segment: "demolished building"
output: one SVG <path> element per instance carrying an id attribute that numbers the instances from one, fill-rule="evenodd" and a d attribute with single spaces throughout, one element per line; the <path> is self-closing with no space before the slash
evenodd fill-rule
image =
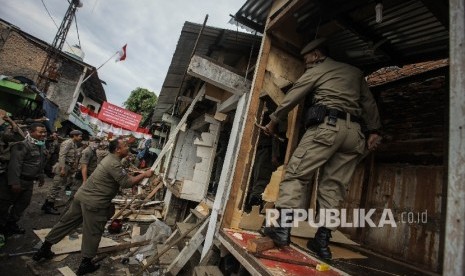
<path id="1" fill-rule="evenodd" d="M 218 143 L 218 128 L 224 127 L 222 110 L 205 107 L 210 116 L 202 114 L 192 115 L 192 120 L 173 142 L 173 149 L 164 164 L 167 186 L 177 198 L 189 200 L 180 202 L 181 210 L 195 206 L 191 201 L 197 202 L 201 199 L 211 210 L 208 226 L 204 223 L 205 239 L 201 257 L 206 259 L 212 246 L 218 246 L 232 254 L 244 268 L 254 275 L 272 275 L 281 265 L 254 257 L 243 248 L 244 242 L 236 238 L 248 236 L 240 226 L 245 215 L 243 209 L 248 190 L 248 183 L 252 170 L 259 130 L 255 125 L 256 120 L 260 121 L 264 108 L 264 97 L 278 104 L 282 100 L 286 86 L 292 84 L 305 69 L 298 50 L 316 35 L 328 37 L 330 53 L 334 58 L 357 66 L 367 74 L 373 73 L 368 79 L 379 106 L 385 130 L 385 141 L 382 147 L 359 164 L 352 180 L 344 206 L 348 210 L 359 208 L 389 209 L 394 210 L 397 227 L 365 228 L 348 228 L 341 231 L 362 247 L 349 245 L 350 249 L 359 252 L 373 262 L 366 266 L 367 261 L 341 262 L 333 266 L 336 273 L 373 273 L 377 268 L 392 273 L 437 273 L 455 270 L 449 261 L 448 247 L 455 253 L 458 245 L 453 245 L 445 238 L 453 231 L 464 232 L 463 226 L 455 225 L 458 229 L 446 231 L 446 220 L 454 206 L 447 207 L 447 197 L 455 196 L 446 190 L 457 191 L 457 182 L 447 178 L 448 167 L 456 161 L 447 148 L 455 139 L 449 128 L 458 123 L 447 112 L 455 109 L 449 101 L 457 87 L 448 88 L 448 80 L 456 71 L 449 72 L 449 41 L 449 12 L 455 4 L 442 1 L 382 1 L 382 15 L 376 14 L 378 2 L 338 1 L 270 1 L 248 0 L 234 16 L 235 20 L 249 29 L 263 34 L 258 58 L 249 68 L 253 69 L 254 76 L 250 83 L 250 90 L 242 95 L 229 95 L 239 100 L 235 110 L 224 161 L 214 198 L 208 196 L 207 183 L 214 173 L 212 165 Z M 190 94 L 178 93 L 177 87 L 171 95 L 178 103 L 171 102 L 165 112 L 166 123 L 174 117 L 169 109 L 176 106 L 194 106 L 200 93 L 208 99 L 213 77 L 209 73 L 216 72 L 213 61 L 194 55 L 189 64 L 190 75 L 207 81 L 206 92 L 192 84 Z M 300 106 L 290 114 L 287 133 L 288 143 L 286 161 L 290 156 L 299 138 L 298 130 Z M 423 223 L 402 222 L 402 214 L 424 214 L 428 215 Z M 185 211 L 175 217 L 165 212 L 167 220 L 182 220 L 187 216 Z M 201 167 L 202 172 L 203 183 L 195 182 L 195 171 Z M 272 184 L 270 193 L 275 195 L 280 176 Z M 294 229 L 297 238 L 308 238 L 307 234 Z M 306 275 L 281 264 L 295 275 Z M 211 147 L 207 155 L 202 148 L 206 143 Z M 299 253 L 306 254 L 302 247 L 295 245 Z M 172 130 L 180 120 L 170 121 Z M 204 127 L 204 134 L 191 132 Z M 421 64 L 417 63 L 442 59 L 434 63 Z M 391 71 L 397 72 L 397 77 L 388 77 Z M 251 76 L 243 73 L 244 83 Z M 456 264 L 463 262 L 463 256 L 457 258 Z M 160 113 L 155 116 L 155 121 L 161 121 Z M 191 50 L 186 48 L 184 55 L 189 56 Z M 202 164 L 203 160 L 209 160 L 209 165 Z M 187 84 L 178 78 L 177 83 Z M 308 191 L 309 203 L 312 191 Z"/>

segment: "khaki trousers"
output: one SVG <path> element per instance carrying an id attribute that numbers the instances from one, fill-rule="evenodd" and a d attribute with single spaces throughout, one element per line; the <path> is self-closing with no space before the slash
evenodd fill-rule
<path id="1" fill-rule="evenodd" d="M 45 240 L 53 244 L 55 244 L 62 240 L 65 236 L 72 232 L 82 224 L 83 233 L 82 238 L 81 251 L 82 257 L 93 258 L 96 254 L 108 217 L 108 208 L 94 208 L 82 203 L 78 199 L 73 199 L 70 207 L 60 220 L 52 229 L 45 238 Z"/>
<path id="2" fill-rule="evenodd" d="M 302 208 L 302 194 L 307 190 L 305 186 L 309 184 L 316 170 L 321 167 L 320 174 L 320 181 L 318 185 L 318 193 L 317 197 L 320 208 L 338 208 L 345 196 L 348 184 L 356 167 L 359 156 L 364 152 L 365 146 L 365 138 L 358 123 L 353 122 L 342 119 L 337 120 L 336 126 L 327 125 L 327 116 L 324 122 L 308 129 L 304 135 L 289 161 L 284 178 L 280 184 L 279 198 L 276 203 L 277 208 Z"/>

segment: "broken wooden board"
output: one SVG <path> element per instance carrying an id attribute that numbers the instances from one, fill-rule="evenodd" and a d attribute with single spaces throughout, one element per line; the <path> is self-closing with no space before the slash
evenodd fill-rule
<path id="1" fill-rule="evenodd" d="M 58 269 L 60 272 L 61 273 L 65 276 L 76 276 L 76 274 L 67 266 L 59 268 Z"/>
<path id="2" fill-rule="evenodd" d="M 270 182 L 266 187 L 263 193 L 262 197 L 264 201 L 269 202 L 274 202 L 277 200 L 279 193 L 279 186 L 281 182 L 282 177 L 284 173 L 284 166 L 280 166 L 277 170 L 273 172 L 271 177 Z"/>
<path id="3" fill-rule="evenodd" d="M 239 228 L 242 229 L 247 230 L 258 231 L 262 226 L 265 219 L 265 216 L 264 216 L 259 213 L 260 211 L 260 206 L 253 206 L 251 212 L 249 213 L 244 213 L 243 212 L 241 221 L 239 224 Z"/>
<path id="4" fill-rule="evenodd" d="M 158 261 L 160 265 L 166 265 L 164 266 L 170 265 L 173 261 L 179 254 L 179 249 L 175 247 L 171 247 L 168 251 L 161 256 Z M 161 244 L 157 244 L 157 252 L 161 252 L 165 247 L 166 245 Z"/>
<path id="5" fill-rule="evenodd" d="M 56 262 L 60 262 L 67 258 L 70 255 L 68 254 L 60 254 L 62 255 L 58 255 L 53 258 L 52 261 Z"/>
<path id="6" fill-rule="evenodd" d="M 270 260 L 263 258 L 258 258 L 249 253 L 245 250 L 247 243 L 250 239 L 257 239 L 261 235 L 250 231 L 240 231 L 224 228 L 219 238 L 223 245 L 225 245 L 234 256 L 242 256 L 244 261 L 242 264 L 250 265 L 257 269 L 256 273 L 266 270 L 261 274 L 253 274 L 256 275 L 275 275 L 298 276 L 323 275 L 322 272 L 317 271 L 315 267 L 305 266 L 278 261 Z M 293 245 L 280 248 L 275 248 L 261 252 L 264 254 L 284 260 L 288 259 L 307 263 L 315 266 L 321 263 L 319 259 Z M 333 267 L 330 267 L 330 270 L 324 272 L 324 275 L 328 276 L 333 275 L 348 275 Z"/>
<path id="7" fill-rule="evenodd" d="M 363 259 L 367 258 L 367 257 L 357 252 L 332 244 L 328 247 L 330 247 L 332 254 L 332 259 Z M 298 245 L 299 246 L 304 249 L 307 249 L 307 243 L 309 239 L 297 237 L 291 237 L 291 242 Z"/>
<path id="8" fill-rule="evenodd" d="M 134 225 L 133 225 L 131 234 L 131 238 L 135 238 L 133 237 L 138 236 L 140 235 L 140 230 L 141 230 L 139 226 L 136 224 Z"/>
<path id="9" fill-rule="evenodd" d="M 182 235 L 189 231 L 189 230 L 197 224 L 194 223 L 178 222 L 176 223 L 177 229 L 178 229 L 180 234 Z M 195 228 L 194 230 L 190 232 L 190 233 L 186 235 L 186 238 L 192 238 L 195 233 Z"/>
<path id="10" fill-rule="evenodd" d="M 291 231 L 291 235 L 293 236 L 305 238 L 312 238 L 314 237 L 317 230 L 317 228 L 315 228 L 311 227 L 307 221 L 299 221 L 298 227 L 293 227 Z M 347 244 L 352 245 L 359 245 L 359 244 L 353 241 L 348 238 L 341 232 L 337 230 L 332 232 L 332 235 L 331 242 Z"/>
<path id="11" fill-rule="evenodd" d="M 138 214 L 140 215 L 134 214 L 132 214 L 127 217 L 131 222 L 152 222 L 162 218 L 162 217 L 159 211 L 157 214 L 158 215 Z"/>
<path id="12" fill-rule="evenodd" d="M 52 246 L 52 251 L 56 254 L 62 254 L 81 251 L 82 234 L 79 234 L 77 239 L 71 240 L 66 236 L 58 243 Z M 112 246 L 119 245 L 119 243 L 112 240 L 108 238 L 102 237 L 101 242 L 100 240 L 99 248 L 109 247 Z M 47 229 L 34 230 L 34 233 L 39 237 L 41 241 L 44 241 L 45 236 L 50 232 L 51 228 L 45 228 Z"/>
<path id="13" fill-rule="evenodd" d="M 272 249 L 276 246 L 275 245 L 272 239 L 268 237 L 260 237 L 262 238 L 252 239 L 248 240 L 246 249 L 248 252 L 255 253 L 261 252 L 267 250 Z"/>
<path id="14" fill-rule="evenodd" d="M 193 276 L 220 276 L 224 275 L 222 273 L 217 266 L 198 266 L 194 268 Z"/>

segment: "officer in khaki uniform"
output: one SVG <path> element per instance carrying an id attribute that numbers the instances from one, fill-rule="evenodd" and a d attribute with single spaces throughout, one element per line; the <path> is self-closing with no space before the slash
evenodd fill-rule
<path id="1" fill-rule="evenodd" d="M 54 167 L 54 171 L 55 175 L 53 179 L 53 185 L 45 202 L 42 207 L 42 210 L 47 214 L 59 215 L 60 214 L 57 210 L 54 205 L 62 186 L 71 186 L 73 181 L 72 176 L 76 171 L 78 166 L 79 158 L 78 143 L 82 141 L 82 132 L 78 130 L 74 130 L 70 132 L 70 138 L 64 141 L 60 146 L 59 158 L 57 163 Z"/>
<path id="2" fill-rule="evenodd" d="M 278 210 L 286 209 L 301 208 L 302 192 L 309 183 L 316 169 L 322 166 L 317 198 L 320 209 L 339 208 L 340 204 L 344 198 L 346 189 L 357 164 L 357 158 L 364 152 L 366 147 L 370 150 L 375 149 L 382 137 L 377 133 L 381 126 L 377 105 L 360 70 L 350 65 L 338 62 L 326 56 L 325 39 L 321 38 L 310 42 L 302 51 L 307 69 L 288 92 L 282 102 L 274 113 L 270 115 L 272 121 L 264 127 L 267 134 L 275 133 L 276 123 L 286 118 L 288 113 L 307 96 L 313 96 L 311 111 L 305 133 L 287 165 L 285 175 L 280 185 L 279 198 L 275 204 Z M 319 227 L 314 239 L 310 240 L 307 247 L 318 254 L 322 259 L 331 259 L 332 255 L 328 246 L 332 230 L 325 227 Z M 288 245 L 290 241 L 290 227 L 266 227 L 264 231 L 266 235 L 273 239 L 276 245 L 281 246 Z M 366 145 L 364 133 L 360 127 L 363 122 L 367 125 L 369 135 Z"/>
<path id="3" fill-rule="evenodd" d="M 50 259 L 55 255 L 51 250 L 51 246 L 57 243 L 82 224 L 83 234 L 81 249 L 83 259 L 76 274 L 81 275 L 92 272 L 98 269 L 99 265 L 94 264 L 90 261 L 96 255 L 99 243 L 109 216 L 109 208 L 112 200 L 120 188 L 127 188 L 136 185 L 142 180 L 153 175 L 153 171 L 148 170 L 136 176 L 132 176 L 128 175 L 126 170 L 122 168 L 121 159 L 128 155 L 129 149 L 127 142 L 122 139 L 116 139 L 110 142 L 109 147 L 110 154 L 103 159 L 94 172 L 88 179 L 85 185 L 82 185 L 77 191 L 69 209 L 63 216 L 60 221 L 56 224 L 45 238 L 43 245 L 33 257 L 34 260 L 39 261 L 43 258 Z"/>
<path id="4" fill-rule="evenodd" d="M 77 173 L 80 173 L 82 177 L 82 184 L 84 184 L 87 180 L 88 176 L 90 176 L 96 168 L 97 166 L 97 159 L 96 150 L 98 146 L 98 142 L 95 138 L 91 138 L 91 141 L 90 141 L 88 146 L 83 150 L 79 162 L 81 167 L 79 172 Z"/>
<path id="5" fill-rule="evenodd" d="M 47 155 L 45 147 L 46 129 L 44 125 L 39 123 L 33 123 L 28 128 L 29 133 L 23 141 L 13 144 L 10 150 L 11 155 L 8 166 L 7 179 L 3 177 L 0 186 L 0 230 L 4 235 L 19 234 L 24 234 L 25 230 L 19 226 L 17 224 L 24 211 L 29 205 L 32 197 L 34 181 L 38 181 L 41 187 L 44 183 L 44 171 Z"/>

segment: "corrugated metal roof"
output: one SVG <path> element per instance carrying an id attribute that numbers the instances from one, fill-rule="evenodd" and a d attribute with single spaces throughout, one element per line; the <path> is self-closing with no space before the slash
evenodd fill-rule
<path id="1" fill-rule="evenodd" d="M 230 66 L 234 67 L 239 60 L 244 57 L 249 57 L 253 46 L 254 52 L 258 52 L 261 40 L 260 36 L 229 30 L 206 26 L 205 27 L 194 54 L 206 56 L 217 59 L 221 52 L 223 56 L 223 63 Z M 188 22 L 185 22 L 174 54 L 162 87 L 152 118 L 152 122 L 160 122 L 162 117 L 163 113 L 171 111 L 182 82 L 184 73 L 189 65 L 192 51 L 198 35 L 201 29 L 202 25 Z M 192 77 L 186 75 L 181 91 L 183 91 L 191 85 L 190 81 Z"/>
<path id="2" fill-rule="evenodd" d="M 406 64 L 447 57 L 449 36 L 448 31 L 448 2 L 444 0 L 383 0 L 383 19 L 381 23 L 376 23 L 375 6 L 378 1 L 372 0 L 367 1 L 347 0 L 309 0 L 305 1 L 297 0 L 285 2 L 287 7 L 297 3 L 300 7 L 294 11 L 291 18 L 297 25 L 295 31 L 308 41 L 315 36 L 325 36 L 329 38 L 329 45 L 330 55 L 336 59 L 350 63 L 368 71 L 372 71 L 385 66 Z M 272 1 L 260 0 L 247 0 L 235 15 L 235 19 L 240 23 L 259 32 L 263 32 L 267 16 L 270 11 Z M 304 45 L 295 45 L 299 48 Z"/>

